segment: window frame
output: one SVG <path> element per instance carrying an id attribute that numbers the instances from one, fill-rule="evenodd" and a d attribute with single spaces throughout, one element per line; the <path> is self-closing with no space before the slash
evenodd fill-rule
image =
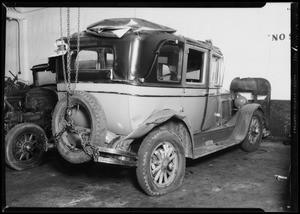
<path id="1" fill-rule="evenodd" d="M 198 87 L 202 88 L 206 87 L 207 83 L 207 74 L 208 62 L 209 50 L 196 46 L 188 44 L 187 44 L 185 48 L 184 60 L 183 71 L 183 78 L 182 76 L 183 82 L 185 87 L 189 87 L 193 88 L 194 87 Z M 204 61 L 202 67 L 202 82 L 187 82 L 186 79 L 188 62 L 189 52 L 190 49 L 200 52 L 204 54 Z"/>
<path id="2" fill-rule="evenodd" d="M 182 62 L 184 49 L 178 44 L 171 43 L 172 41 L 171 42 L 167 42 L 164 44 L 162 46 L 159 51 L 161 51 L 162 48 L 167 45 L 173 46 L 177 47 L 179 51 L 178 55 L 177 72 L 178 70 L 177 75 L 181 74 L 180 75 L 180 77 L 177 81 L 173 80 L 161 80 L 160 81 L 158 73 L 159 71 L 158 65 L 159 67 L 159 63 L 158 61 L 160 56 L 160 52 L 158 55 L 156 61 L 156 80 L 158 83 L 175 84 L 181 84 L 182 80 Z M 164 65 L 163 62 L 162 64 Z"/>
<path id="3" fill-rule="evenodd" d="M 214 88 L 218 87 L 216 88 L 222 87 L 222 71 L 220 70 L 224 69 L 224 61 L 223 62 L 223 68 L 222 65 L 221 61 L 224 60 L 223 58 L 222 56 L 216 53 L 211 53 L 210 67 L 209 78 L 209 84 L 210 88 Z M 213 58 L 217 58 L 219 60 L 217 61 L 218 67 L 217 71 L 218 73 L 218 78 L 217 82 L 212 81 L 212 77 L 210 76 L 213 74 L 212 65 L 213 67 L 212 62 Z"/>
<path id="4" fill-rule="evenodd" d="M 82 71 L 87 70 L 95 70 L 93 71 L 102 70 L 112 70 L 112 72 L 114 72 L 115 66 L 115 61 L 116 57 L 115 55 L 115 51 L 113 47 L 102 46 L 102 47 L 91 48 L 87 48 L 81 49 L 80 48 L 79 53 L 82 51 L 92 51 L 96 52 L 97 56 L 96 64 L 96 68 L 95 69 L 83 68 L 79 68 L 79 72 L 81 69 Z M 113 52 L 109 54 L 112 54 L 113 58 L 112 67 L 110 68 L 97 68 L 98 64 L 100 64 L 100 59 L 101 49 L 109 49 Z M 76 69 L 76 65 L 75 62 L 78 55 L 77 50 L 73 50 L 71 54 L 71 66 L 71 70 L 75 70 Z M 105 63 L 107 63 L 107 59 L 105 59 Z M 76 54 L 74 57 L 72 56 L 75 54 Z M 74 67 L 72 67 L 73 64 Z M 108 53 L 107 51 L 106 54 Z M 105 55 L 104 56 L 105 58 Z"/>

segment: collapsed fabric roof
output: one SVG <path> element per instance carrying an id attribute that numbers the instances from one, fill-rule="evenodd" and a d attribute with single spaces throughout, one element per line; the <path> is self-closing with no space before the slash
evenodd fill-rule
<path id="1" fill-rule="evenodd" d="M 99 36 L 112 37 L 116 37 L 120 38 L 131 29 L 133 32 L 148 31 L 160 31 L 165 32 L 172 33 L 176 32 L 176 30 L 162 25 L 151 22 L 146 20 L 135 18 L 115 18 L 113 19 L 105 19 L 101 21 L 94 23 L 87 27 L 87 32 L 93 33 L 97 33 Z"/>

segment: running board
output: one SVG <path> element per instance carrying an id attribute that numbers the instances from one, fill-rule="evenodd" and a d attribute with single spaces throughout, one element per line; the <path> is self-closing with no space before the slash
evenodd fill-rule
<path id="1" fill-rule="evenodd" d="M 221 141 L 214 143 L 212 141 L 207 145 L 196 148 L 195 147 L 194 154 L 194 159 L 213 153 L 217 151 L 225 149 L 238 144 L 241 143 L 238 141 L 228 140 L 225 140 Z"/>

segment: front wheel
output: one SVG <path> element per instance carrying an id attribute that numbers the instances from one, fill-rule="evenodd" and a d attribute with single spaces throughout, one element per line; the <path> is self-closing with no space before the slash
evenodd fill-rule
<path id="1" fill-rule="evenodd" d="M 32 123 L 23 123 L 17 125 L 10 130 L 7 134 L 5 138 L 5 160 L 7 165 L 12 168 L 16 170 L 22 170 L 38 166 L 43 162 L 45 155 L 44 157 L 45 149 L 44 151 L 46 140 L 46 135 L 43 129 L 37 125 Z"/>
<path id="2" fill-rule="evenodd" d="M 255 111 L 252 117 L 248 131 L 248 132 L 245 139 L 242 144 L 242 149 L 248 152 L 254 151 L 258 149 L 261 143 L 263 132 L 263 125 L 262 121 L 263 116 L 261 112 L 262 111 L 256 110 L 258 111 Z"/>
<path id="3" fill-rule="evenodd" d="M 143 141 L 140 147 L 138 154 L 138 165 L 136 170 L 138 181 L 143 190 L 149 195 L 162 195 L 178 189 L 182 184 L 185 172 L 185 160 L 184 149 L 178 136 L 174 133 L 170 132 L 166 130 L 162 130 L 158 129 L 158 130 L 151 132 Z"/>

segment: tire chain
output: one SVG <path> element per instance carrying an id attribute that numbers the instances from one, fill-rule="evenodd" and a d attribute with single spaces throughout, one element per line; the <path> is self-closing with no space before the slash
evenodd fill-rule
<path id="1" fill-rule="evenodd" d="M 53 136 L 53 138 L 56 146 L 58 144 L 59 140 L 64 132 L 66 131 L 66 125 L 64 125 L 61 131 L 60 131 Z M 65 120 L 64 123 L 67 123 Z"/>
<path id="2" fill-rule="evenodd" d="M 81 144 L 83 148 L 83 149 L 87 154 L 95 159 L 97 159 L 98 156 L 96 151 L 97 151 L 95 146 L 92 145 L 89 140 L 85 138 L 87 137 L 86 135 L 78 134 L 81 140 Z"/>
<path id="3" fill-rule="evenodd" d="M 80 138 L 82 147 L 85 152 L 90 156 L 96 158 L 94 157 L 98 157 L 96 147 L 91 144 L 89 140 L 88 140 L 86 135 L 79 131 L 74 129 L 74 125 L 69 123 L 66 121 L 64 121 L 65 124 L 61 131 L 58 132 L 54 137 L 55 145 L 57 145 L 62 135 L 68 128 L 67 128 L 68 126 L 71 127 L 69 130 L 74 133 L 78 134 L 79 138 Z"/>

